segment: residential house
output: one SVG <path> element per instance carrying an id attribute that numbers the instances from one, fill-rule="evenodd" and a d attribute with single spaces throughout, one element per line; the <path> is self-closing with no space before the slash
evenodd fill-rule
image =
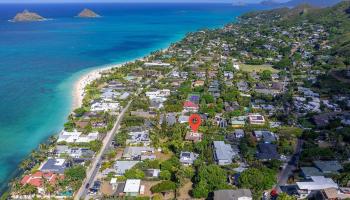
<path id="1" fill-rule="evenodd" d="M 69 163 L 64 159 L 60 158 L 50 158 L 42 164 L 39 168 L 39 170 L 45 173 L 49 173 L 50 172 L 52 173 L 63 174 L 66 168 L 69 167 Z"/>
<path id="2" fill-rule="evenodd" d="M 232 163 L 232 159 L 237 155 L 237 152 L 234 152 L 232 148 L 229 144 L 225 144 L 224 141 L 215 141 L 213 142 L 214 152 L 214 158 L 218 165 L 227 165 Z"/>
<path id="3" fill-rule="evenodd" d="M 123 153 L 122 157 L 127 160 L 143 160 L 150 159 L 148 160 L 153 160 L 157 157 L 154 154 L 154 148 L 148 147 L 126 147 L 123 152 Z"/>
<path id="4" fill-rule="evenodd" d="M 172 126 L 175 125 L 176 121 L 176 113 L 167 113 L 166 116 L 166 123 L 168 126 Z"/>
<path id="5" fill-rule="evenodd" d="M 190 101 L 185 101 L 184 104 L 184 112 L 190 112 L 194 113 L 198 112 L 199 106 L 196 104 Z"/>
<path id="6" fill-rule="evenodd" d="M 333 188 L 338 189 L 338 184 L 337 184 L 330 178 L 326 178 L 323 176 L 311 176 L 311 181 L 297 182 L 296 183 L 298 187 L 298 192 L 300 196 L 301 199 L 303 199 L 313 195 L 318 191 L 329 188 Z"/>
<path id="7" fill-rule="evenodd" d="M 170 96 L 170 90 L 168 89 L 161 89 L 163 90 L 158 90 L 151 92 L 146 92 L 146 96 L 150 98 L 150 99 L 163 98 Z"/>
<path id="8" fill-rule="evenodd" d="M 350 199 L 350 196 L 349 191 L 343 191 L 340 187 L 340 190 L 339 190 L 335 188 L 325 188 L 327 189 L 323 189 L 317 192 L 316 193 L 314 196 L 315 199 L 320 200 L 343 200 Z"/>
<path id="9" fill-rule="evenodd" d="M 277 146 L 275 144 L 263 143 L 259 143 L 258 146 L 258 151 L 257 155 L 256 155 L 259 160 L 265 160 L 280 159 L 280 156 L 277 151 Z"/>
<path id="10" fill-rule="evenodd" d="M 160 61 L 155 61 L 153 62 L 145 62 L 144 65 L 146 67 L 169 67 L 172 65 L 168 63 L 164 63 Z"/>
<path id="11" fill-rule="evenodd" d="M 118 111 L 120 108 L 120 104 L 117 102 L 96 102 L 92 104 L 90 110 L 94 112 L 103 112 L 114 111 Z"/>
<path id="12" fill-rule="evenodd" d="M 99 139 L 99 134 L 96 132 L 87 134 L 87 135 L 80 133 L 82 132 L 78 132 L 75 130 L 72 132 L 68 132 L 64 130 L 62 130 L 59 135 L 58 138 L 57 142 L 60 143 L 60 142 L 73 143 L 88 143 L 95 140 Z"/>
<path id="13" fill-rule="evenodd" d="M 249 189 L 241 189 L 231 190 L 227 189 L 225 190 L 218 190 L 214 191 L 214 200 L 253 200 L 252 193 Z"/>
<path id="14" fill-rule="evenodd" d="M 148 131 L 135 131 L 137 132 L 132 132 L 128 133 L 129 137 L 126 141 L 127 146 L 128 145 L 135 146 L 143 145 L 144 146 L 149 146 L 151 141 L 150 142 L 149 133 Z"/>
<path id="15" fill-rule="evenodd" d="M 343 168 L 339 162 L 334 160 L 330 161 L 322 161 L 318 160 L 320 161 L 315 161 L 313 162 L 316 168 L 317 168 L 324 174 L 335 174 L 339 173 L 339 171 L 343 169 Z"/>
<path id="16" fill-rule="evenodd" d="M 200 100 L 200 94 L 198 93 L 190 93 L 187 98 L 187 100 L 195 104 L 199 104 Z"/>
<path id="17" fill-rule="evenodd" d="M 257 113 L 255 114 L 249 114 L 248 117 L 249 123 L 253 125 L 263 125 L 265 124 L 265 120 L 264 116 L 261 115 Z"/>
<path id="18" fill-rule="evenodd" d="M 245 126 L 247 117 L 245 116 L 240 116 L 236 117 L 232 117 L 231 119 L 231 123 L 232 127 L 236 128 L 240 128 Z"/>
<path id="19" fill-rule="evenodd" d="M 90 159 L 94 156 L 95 152 L 87 148 L 72 147 L 72 148 L 69 147 L 65 145 L 58 145 L 55 150 L 54 153 L 58 156 L 67 155 L 72 158 L 81 158 Z"/>
<path id="20" fill-rule="evenodd" d="M 181 152 L 180 155 L 180 162 L 184 165 L 192 165 L 197 158 L 198 156 L 199 155 L 192 152 Z"/>
<path id="21" fill-rule="evenodd" d="M 139 179 L 128 179 L 127 181 L 126 179 L 124 190 L 125 196 L 138 196 L 140 192 L 141 182 L 141 180 Z"/>
<path id="22" fill-rule="evenodd" d="M 311 179 L 312 176 L 322 176 L 323 174 L 320 170 L 314 167 L 302 167 L 300 168 L 301 174 L 301 176 L 305 178 L 304 179 L 308 180 Z"/>
<path id="23" fill-rule="evenodd" d="M 45 194 L 45 188 L 46 186 L 44 184 L 45 182 L 51 185 L 52 186 L 56 185 L 58 181 L 64 179 L 64 175 L 63 174 L 59 175 L 55 173 L 51 172 L 44 172 L 38 171 L 33 174 L 26 175 L 21 179 L 20 184 L 23 185 L 23 186 L 28 184 L 33 186 L 38 189 L 38 193 L 41 194 Z"/>
<path id="24" fill-rule="evenodd" d="M 277 139 L 276 135 L 273 133 L 269 131 L 254 131 L 254 135 L 258 141 L 262 140 L 266 143 L 271 143 L 276 141 Z"/>
<path id="25" fill-rule="evenodd" d="M 189 116 L 181 115 L 180 117 L 179 115 L 178 121 L 180 124 L 183 123 L 188 123 L 189 121 Z"/>
<path id="26" fill-rule="evenodd" d="M 205 83 L 204 80 L 197 80 L 193 83 L 193 87 L 199 87 L 204 86 Z"/>
<path id="27" fill-rule="evenodd" d="M 233 78 L 233 72 L 229 71 L 224 71 L 224 76 L 226 80 L 232 80 Z"/>
<path id="28" fill-rule="evenodd" d="M 243 138 L 245 134 L 243 129 L 235 129 L 234 134 L 237 139 Z"/>
<path id="29" fill-rule="evenodd" d="M 114 165 L 115 171 L 116 169 L 116 174 L 119 175 L 119 176 L 124 175 L 125 172 L 133 167 L 138 163 L 140 162 L 138 161 L 116 161 Z"/>
<path id="30" fill-rule="evenodd" d="M 202 138 L 203 134 L 201 133 L 195 132 L 189 131 L 191 132 L 187 132 L 185 138 L 185 140 L 196 142 L 198 142 L 202 140 Z"/>
<path id="31" fill-rule="evenodd" d="M 238 90 L 242 92 L 247 92 L 249 90 L 248 85 L 248 83 L 244 81 L 239 81 L 239 83 L 238 81 L 236 85 L 238 89 Z"/>

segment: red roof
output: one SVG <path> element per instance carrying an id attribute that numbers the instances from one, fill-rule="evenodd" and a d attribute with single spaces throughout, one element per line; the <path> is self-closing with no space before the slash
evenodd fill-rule
<path id="1" fill-rule="evenodd" d="M 198 108 L 198 105 L 190 101 L 186 101 L 185 103 L 184 101 L 184 107 L 193 108 Z"/>
<path id="2" fill-rule="evenodd" d="M 52 185 L 56 184 L 56 181 L 59 179 L 63 179 L 64 177 L 65 176 L 61 175 L 60 176 L 51 172 L 44 173 L 40 171 L 39 171 L 35 173 L 30 175 L 25 175 L 22 179 L 20 183 L 23 185 L 28 184 L 32 185 L 36 187 L 41 187 L 43 183 L 43 179 L 46 179 Z"/>

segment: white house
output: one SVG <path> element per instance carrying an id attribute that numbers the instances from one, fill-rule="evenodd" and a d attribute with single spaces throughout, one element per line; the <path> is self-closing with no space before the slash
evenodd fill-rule
<path id="1" fill-rule="evenodd" d="M 126 181 L 124 189 L 124 193 L 127 195 L 125 196 L 135 196 L 139 195 L 141 184 L 141 180 L 139 179 L 130 179 L 126 180 Z"/>
<path id="2" fill-rule="evenodd" d="M 304 199 L 305 198 L 309 196 L 312 192 L 318 191 L 324 189 L 330 188 L 334 188 L 338 189 L 338 184 L 334 182 L 331 178 L 326 178 L 323 176 L 311 176 L 311 181 L 305 182 L 296 182 L 297 185 L 299 190 L 298 191 L 300 195 L 300 198 Z"/>
<path id="3" fill-rule="evenodd" d="M 120 106 L 118 102 L 96 102 L 91 105 L 91 111 L 95 112 L 108 111 L 115 111 L 119 110 Z"/>
<path id="4" fill-rule="evenodd" d="M 170 96 L 170 90 L 168 89 L 161 89 L 163 90 L 159 90 L 150 92 L 146 92 L 146 96 L 150 98 L 150 99 L 163 98 Z"/>
<path id="5" fill-rule="evenodd" d="M 99 135 L 100 134 L 96 132 L 92 133 L 87 134 L 89 135 L 84 135 L 80 132 L 78 132 L 75 130 L 72 132 L 68 132 L 64 130 L 62 130 L 58 137 L 57 143 L 58 142 L 76 143 L 87 143 L 98 139 Z"/>
<path id="6" fill-rule="evenodd" d="M 59 135 L 58 138 L 57 142 L 59 143 L 60 142 L 64 142 L 62 141 L 69 143 L 73 143 L 78 139 L 81 134 L 81 132 L 79 132 L 76 130 L 75 130 L 72 132 L 68 132 L 64 130 L 62 130 Z"/>

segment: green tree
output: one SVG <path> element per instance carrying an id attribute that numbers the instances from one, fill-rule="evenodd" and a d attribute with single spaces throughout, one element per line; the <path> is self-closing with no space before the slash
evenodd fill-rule
<path id="1" fill-rule="evenodd" d="M 176 184 L 174 182 L 170 181 L 163 181 L 151 187 L 151 189 L 150 189 L 152 193 L 153 193 L 170 192 L 175 190 L 176 188 Z"/>
<path id="2" fill-rule="evenodd" d="M 145 177 L 145 173 L 141 170 L 136 168 L 132 168 L 132 169 L 126 171 L 124 175 L 126 178 L 131 179 L 143 179 Z"/>
<path id="3" fill-rule="evenodd" d="M 298 198 L 291 196 L 287 195 L 289 194 L 284 193 L 280 193 L 277 198 L 277 200 L 295 200 Z"/>
<path id="4" fill-rule="evenodd" d="M 207 198 L 209 193 L 208 185 L 205 181 L 202 181 L 198 182 L 195 186 L 193 190 L 193 197 L 198 198 Z"/>
<path id="5" fill-rule="evenodd" d="M 260 193 L 265 190 L 269 189 L 275 184 L 276 176 L 275 172 L 272 170 L 265 167 L 261 167 L 263 168 L 251 168 L 242 172 L 239 178 L 239 186 L 243 188 L 248 188 L 252 189 L 255 193 Z"/>
<path id="6" fill-rule="evenodd" d="M 271 78 L 272 72 L 269 70 L 263 70 L 260 76 L 261 80 L 267 81 L 271 80 Z"/>
<path id="7" fill-rule="evenodd" d="M 160 173 L 160 178 L 163 180 L 170 180 L 171 178 L 171 173 L 167 170 L 162 170 Z"/>

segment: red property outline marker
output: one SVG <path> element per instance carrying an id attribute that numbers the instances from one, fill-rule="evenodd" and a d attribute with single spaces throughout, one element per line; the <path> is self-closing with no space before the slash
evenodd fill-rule
<path id="1" fill-rule="evenodd" d="M 189 124 L 193 132 L 197 132 L 198 129 L 201 123 L 201 119 L 200 115 L 196 114 L 191 114 L 189 118 Z"/>

